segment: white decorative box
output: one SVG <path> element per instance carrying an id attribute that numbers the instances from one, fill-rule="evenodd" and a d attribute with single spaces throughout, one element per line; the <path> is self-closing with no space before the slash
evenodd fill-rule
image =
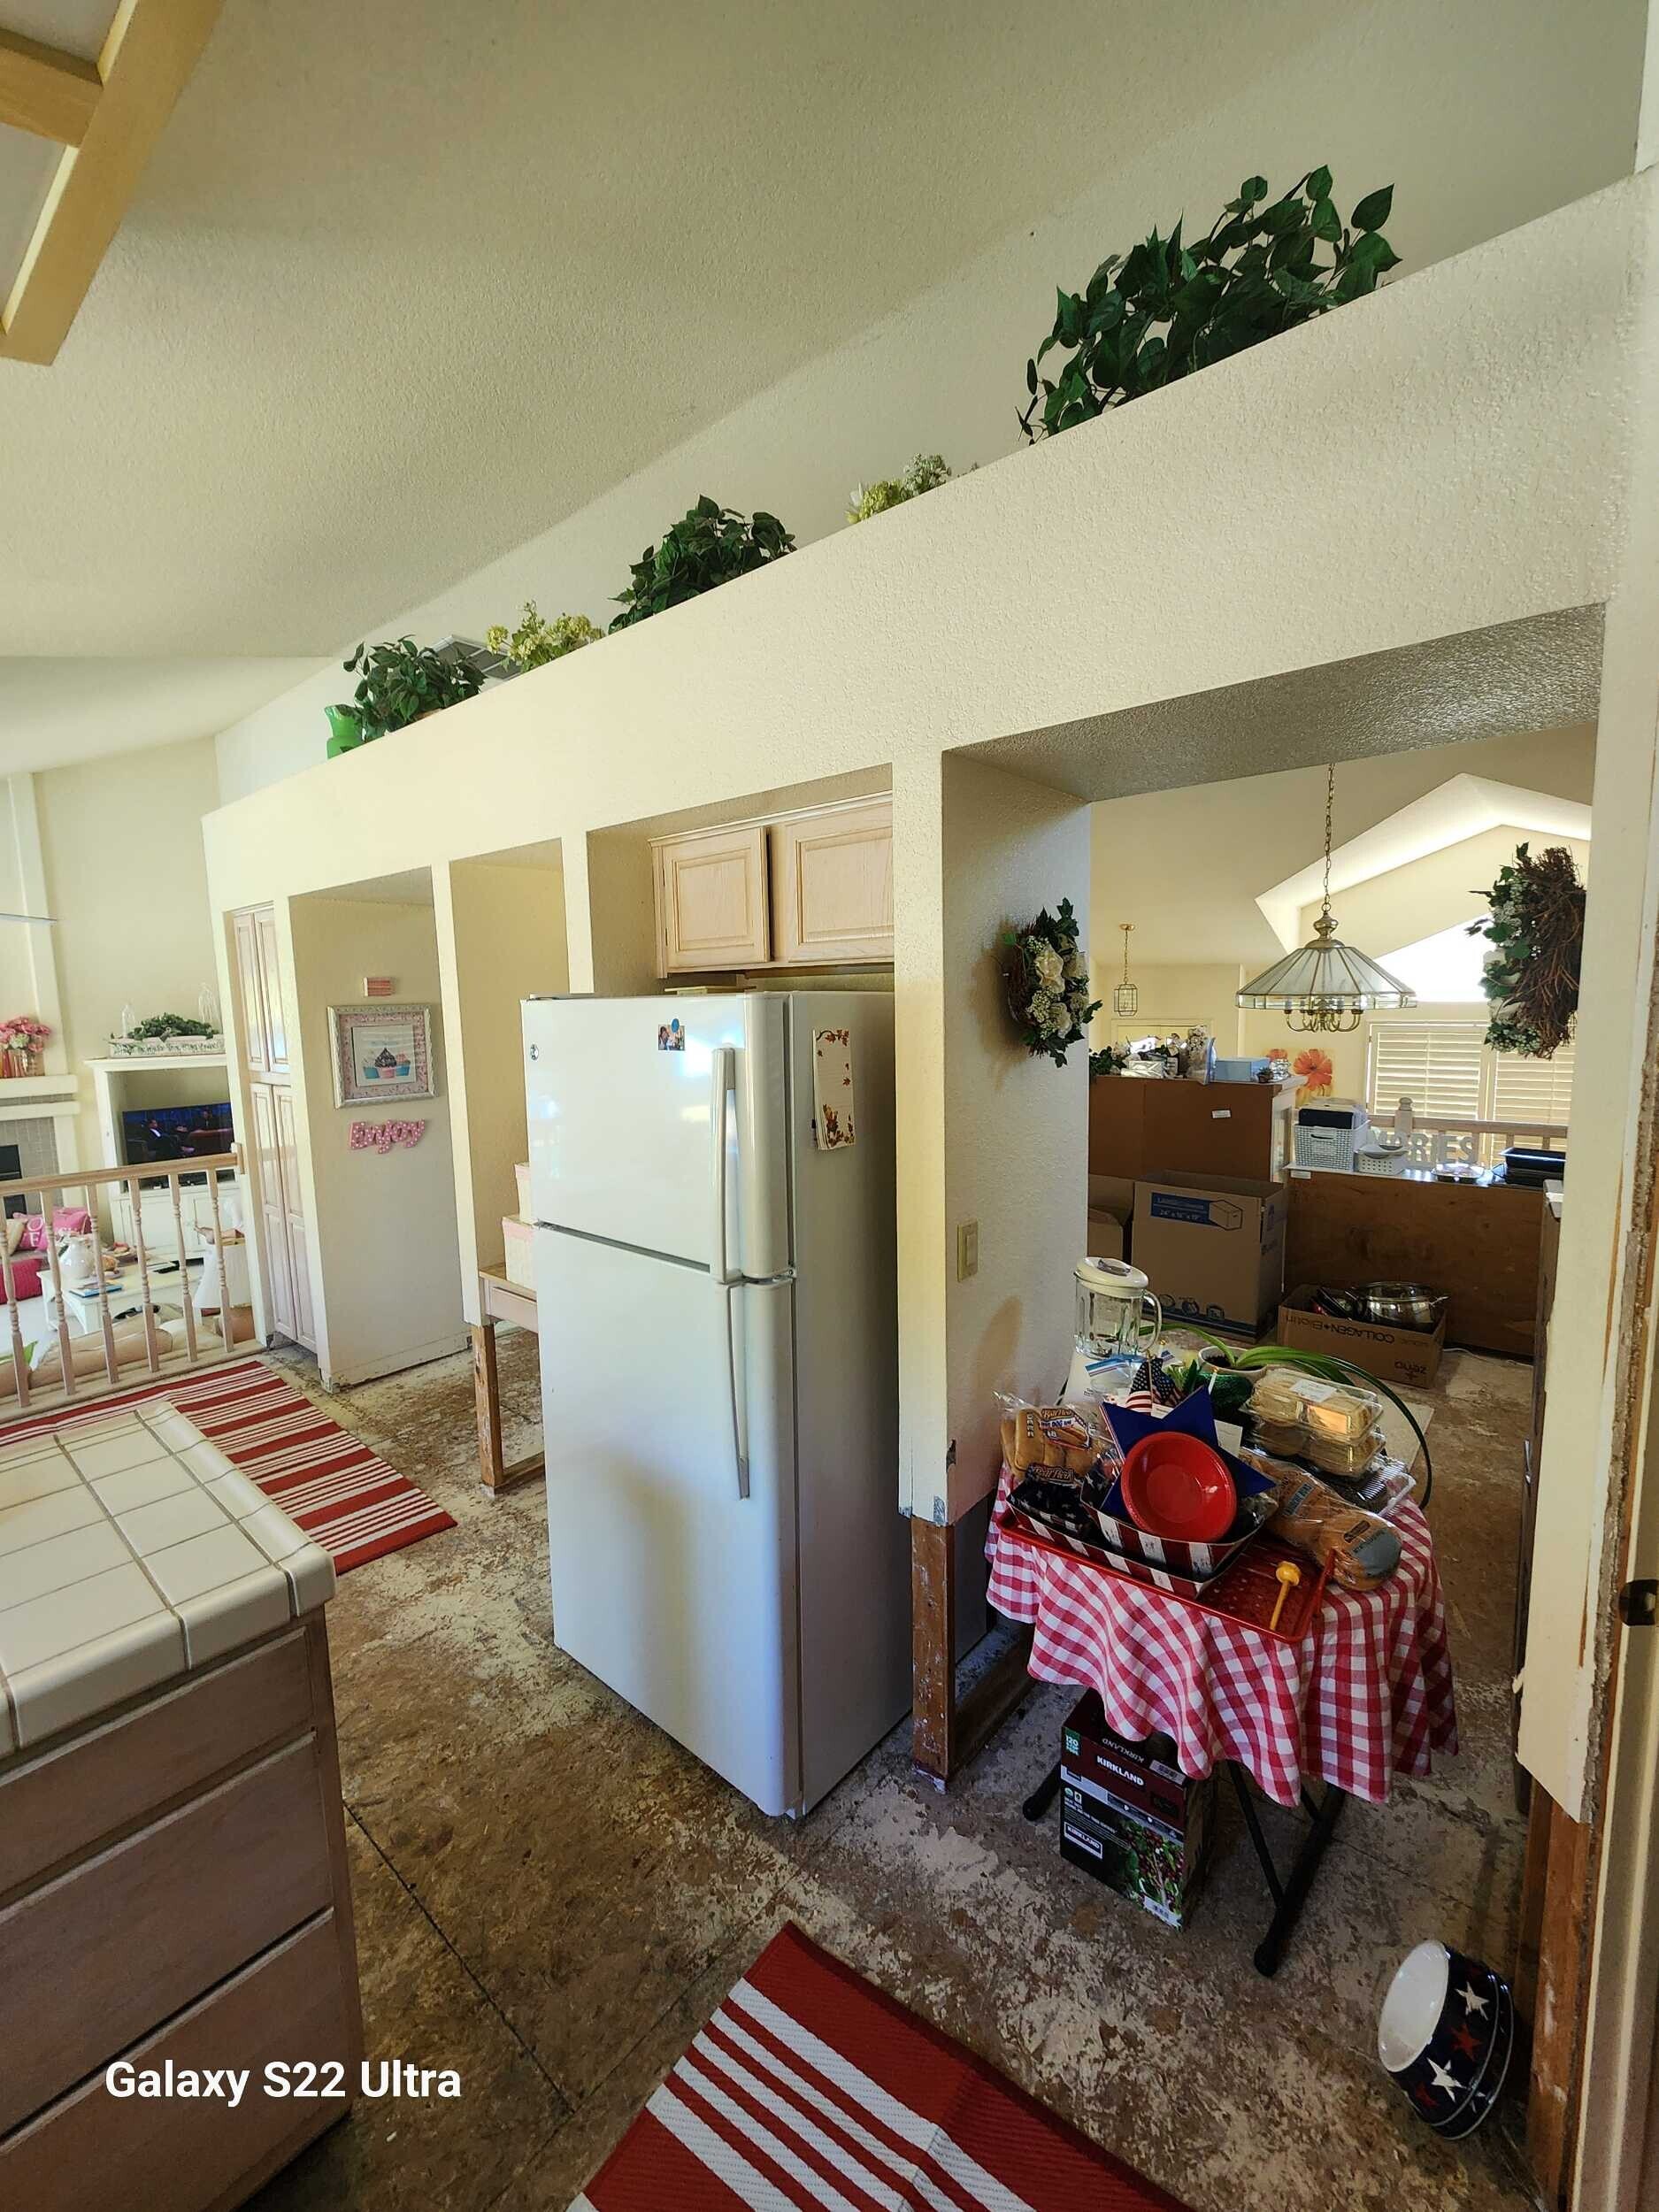
<path id="1" fill-rule="evenodd" d="M 534 1290 L 534 1285 L 533 1225 L 515 1217 L 503 1217 L 502 1222 L 505 1251 L 505 1271 L 509 1282 L 528 1290 Z"/>

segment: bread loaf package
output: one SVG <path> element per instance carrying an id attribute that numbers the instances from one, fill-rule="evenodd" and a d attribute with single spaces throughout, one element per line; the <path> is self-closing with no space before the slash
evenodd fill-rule
<path id="1" fill-rule="evenodd" d="M 1040 1407 L 1003 1400 L 1004 1411 L 1001 1425 L 1003 1456 L 1016 1474 L 1022 1475 L 1031 1469 L 1063 1470 L 1078 1478 L 1087 1472 L 1101 1451 L 1101 1440 L 1079 1413 L 1069 1406 Z"/>
<path id="2" fill-rule="evenodd" d="M 1344 1588 L 1363 1593 L 1386 1581 L 1397 1567 L 1402 1552 L 1399 1536 L 1387 1522 L 1346 1502 L 1311 1475 L 1292 1475 L 1280 1481 L 1279 1507 L 1269 1525 L 1271 1532 L 1322 1563 L 1328 1562 L 1331 1579 Z"/>

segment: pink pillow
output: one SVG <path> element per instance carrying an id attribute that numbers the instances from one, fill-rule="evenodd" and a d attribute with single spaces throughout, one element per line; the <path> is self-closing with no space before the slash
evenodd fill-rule
<path id="1" fill-rule="evenodd" d="M 46 1248 L 47 1233 L 43 1216 L 30 1215 L 27 1217 L 19 1248 L 22 1250 L 42 1251 Z"/>
<path id="2" fill-rule="evenodd" d="M 55 1210 L 52 1218 L 53 1233 L 59 1234 L 77 1234 L 86 1233 L 92 1225 L 92 1216 L 86 1207 L 64 1207 Z"/>

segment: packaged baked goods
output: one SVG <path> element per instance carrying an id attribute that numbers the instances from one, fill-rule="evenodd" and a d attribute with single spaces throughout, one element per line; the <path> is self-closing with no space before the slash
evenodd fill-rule
<path id="1" fill-rule="evenodd" d="M 1400 1562 L 1401 1542 L 1397 1533 L 1386 1521 L 1337 1495 L 1310 1473 L 1281 1479 L 1279 1505 L 1269 1527 L 1279 1538 L 1321 1563 L 1328 1562 L 1331 1579 L 1344 1588 L 1362 1592 L 1376 1588 L 1391 1576 Z"/>
<path id="2" fill-rule="evenodd" d="M 1384 1448 L 1382 1401 L 1373 1393 L 1286 1368 L 1271 1368 L 1259 1377 L 1246 1409 L 1260 1447 L 1279 1457 L 1302 1460 L 1317 1470 L 1351 1481 L 1363 1475 Z"/>
<path id="3" fill-rule="evenodd" d="M 1031 1470 L 1062 1471 L 1079 1479 L 1094 1464 L 1104 1440 L 1084 1410 L 1071 1405 L 1036 1406 L 998 1394 L 1002 1413 L 1001 1426 L 1003 1458 L 1016 1474 L 1022 1475 Z"/>

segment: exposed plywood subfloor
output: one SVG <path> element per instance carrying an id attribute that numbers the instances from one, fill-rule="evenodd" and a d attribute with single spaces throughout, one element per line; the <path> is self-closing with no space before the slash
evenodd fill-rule
<path id="1" fill-rule="evenodd" d="M 1508 1763 L 1509 1613 L 1529 1367 L 1453 1353 L 1434 1391 L 1435 1524 L 1449 1596 L 1465 1752 L 1384 1809 L 1349 1809 L 1286 1966 L 1270 1985 L 1248 1963 L 1266 1907 L 1234 1807 L 1224 1799 L 1220 1860 L 1192 1929 L 1176 1936 L 1061 1863 L 1053 1827 L 1029 1829 L 1018 1806 L 1053 1755 L 1068 1694 L 1038 1690 L 952 1794 L 941 1800 L 910 1776 L 907 1723 L 802 1825 L 769 1822 L 550 1647 L 541 1486 L 490 1502 L 477 1493 L 469 1368 L 455 1359 L 331 1400 L 329 1409 L 457 1513 L 459 1527 L 344 1578 L 330 1618 L 370 2054 L 461 2070 L 461 2101 L 365 2104 L 254 2200 L 263 2212 L 391 2212 L 442 2203 L 448 2212 L 561 2212 L 736 1976 L 788 1916 L 1202 2212 L 1515 2212 L 1531 2202 L 1513 2153 L 1496 2131 L 1459 2150 L 1419 2128 L 1376 2068 L 1374 2013 L 1393 1963 L 1431 1932 L 1503 1965 L 1511 1953 L 1523 1845 Z M 502 1333 L 510 1455 L 530 1445 L 536 1393 L 531 1346 Z"/>

